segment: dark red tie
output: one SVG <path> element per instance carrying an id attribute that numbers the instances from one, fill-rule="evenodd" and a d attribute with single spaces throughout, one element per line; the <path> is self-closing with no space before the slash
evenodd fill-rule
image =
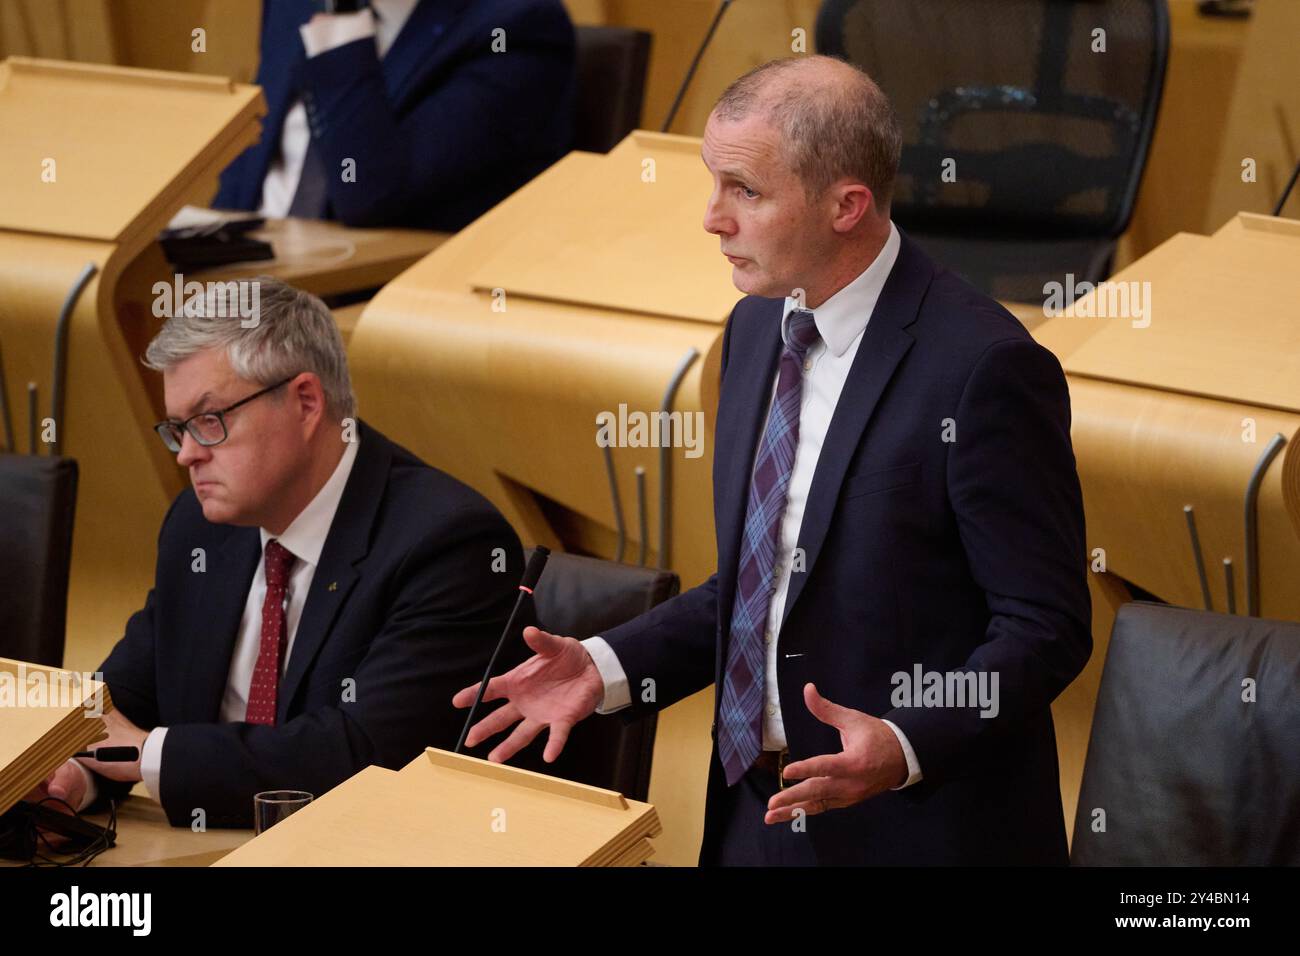
<path id="1" fill-rule="evenodd" d="M 265 548 L 264 555 L 266 590 L 263 604 L 260 649 L 249 691 L 246 718 L 249 723 L 274 725 L 276 720 L 278 681 L 287 646 L 287 626 L 285 618 L 285 597 L 288 585 L 289 571 L 296 557 L 275 540 L 269 540 Z"/>

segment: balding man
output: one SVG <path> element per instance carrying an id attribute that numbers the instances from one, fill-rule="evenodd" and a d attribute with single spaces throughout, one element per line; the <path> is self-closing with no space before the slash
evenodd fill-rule
<path id="1" fill-rule="evenodd" d="M 1091 649 L 1083 512 L 1071 444 L 1068 393 L 1060 365 L 1006 310 L 930 260 L 890 222 L 889 208 L 901 145 L 897 123 L 886 97 L 865 74 L 837 60 L 811 57 L 766 63 L 727 88 L 708 120 L 701 155 L 714 180 L 703 226 L 718 237 L 742 293 L 724 334 L 713 471 L 718 569 L 706 582 L 628 623 L 584 642 L 531 629 L 525 635 L 537 656 L 491 683 L 488 696 L 509 701 L 475 726 L 471 743 L 522 720 L 491 756 L 501 761 L 548 727 L 547 758 L 556 757 L 573 722 L 626 707 L 633 716 L 661 709 L 712 683 L 718 688 L 701 862 L 734 864 L 1063 864 L 1067 857 L 1050 703 L 1084 667 Z"/>

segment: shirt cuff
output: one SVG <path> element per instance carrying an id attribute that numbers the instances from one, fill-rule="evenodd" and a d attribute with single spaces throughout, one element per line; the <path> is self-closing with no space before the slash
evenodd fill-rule
<path id="1" fill-rule="evenodd" d="M 74 808 L 80 813 L 92 804 L 98 798 L 98 786 L 93 773 L 78 760 L 69 757 L 68 762 L 75 766 L 81 773 L 85 781 L 85 793 L 79 805 Z"/>
<path id="2" fill-rule="evenodd" d="M 142 747 L 140 765 L 142 779 L 149 794 L 155 801 L 161 803 L 160 779 L 162 750 L 167 728 L 163 727 L 158 727 L 149 732 Z"/>
<path id="3" fill-rule="evenodd" d="M 882 720 L 896 736 L 902 748 L 907 764 L 908 776 L 904 783 L 897 787 L 889 788 L 893 790 L 900 790 L 912 785 L 922 779 L 922 775 L 918 760 L 914 751 L 903 731 L 895 724 L 888 720 Z"/>
<path id="4" fill-rule="evenodd" d="M 376 32 L 372 10 L 366 8 L 356 12 L 337 14 L 318 14 L 299 28 L 306 54 L 310 58 L 357 40 L 375 36 Z"/>
<path id="5" fill-rule="evenodd" d="M 604 684 L 604 696 L 600 705 L 595 711 L 599 714 L 609 714 L 630 706 L 631 700 L 627 676 L 613 649 L 602 637 L 594 636 L 581 642 L 597 667 Z"/>

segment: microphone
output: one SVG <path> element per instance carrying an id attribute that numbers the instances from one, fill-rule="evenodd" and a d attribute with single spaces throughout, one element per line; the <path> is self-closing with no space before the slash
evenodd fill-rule
<path id="1" fill-rule="evenodd" d="M 691 64 L 671 106 L 660 132 L 668 132 L 705 51 L 712 39 L 720 21 L 733 0 L 723 0 Z"/>
<path id="2" fill-rule="evenodd" d="M 470 710 L 453 753 L 460 753 L 484 696 L 498 657 L 508 637 L 513 631 L 520 611 L 526 601 L 531 601 L 532 595 L 549 557 L 550 550 L 537 545 L 526 567 L 519 586 L 519 594 L 506 625 L 489 661 L 474 702 Z"/>
<path id="3" fill-rule="evenodd" d="M 1272 214 L 1275 217 L 1279 217 L 1286 203 L 1300 176 L 1300 161 L 1298 161 L 1287 184 L 1277 202 Z"/>
<path id="4" fill-rule="evenodd" d="M 72 757 L 81 758 L 89 758 L 98 760 L 102 762 L 127 762 L 134 761 L 140 758 L 139 748 L 132 746 L 110 746 L 75 753 Z"/>

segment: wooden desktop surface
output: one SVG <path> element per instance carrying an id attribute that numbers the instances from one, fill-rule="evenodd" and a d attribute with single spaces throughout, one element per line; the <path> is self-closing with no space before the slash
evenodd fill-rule
<path id="1" fill-rule="evenodd" d="M 264 228 L 251 232 L 252 237 L 269 241 L 275 255 L 274 259 L 217 266 L 186 276 L 197 281 L 240 280 L 267 274 L 320 297 L 379 288 L 444 242 L 451 234 L 413 229 L 352 229 L 330 221 L 287 218 L 268 220 Z"/>

